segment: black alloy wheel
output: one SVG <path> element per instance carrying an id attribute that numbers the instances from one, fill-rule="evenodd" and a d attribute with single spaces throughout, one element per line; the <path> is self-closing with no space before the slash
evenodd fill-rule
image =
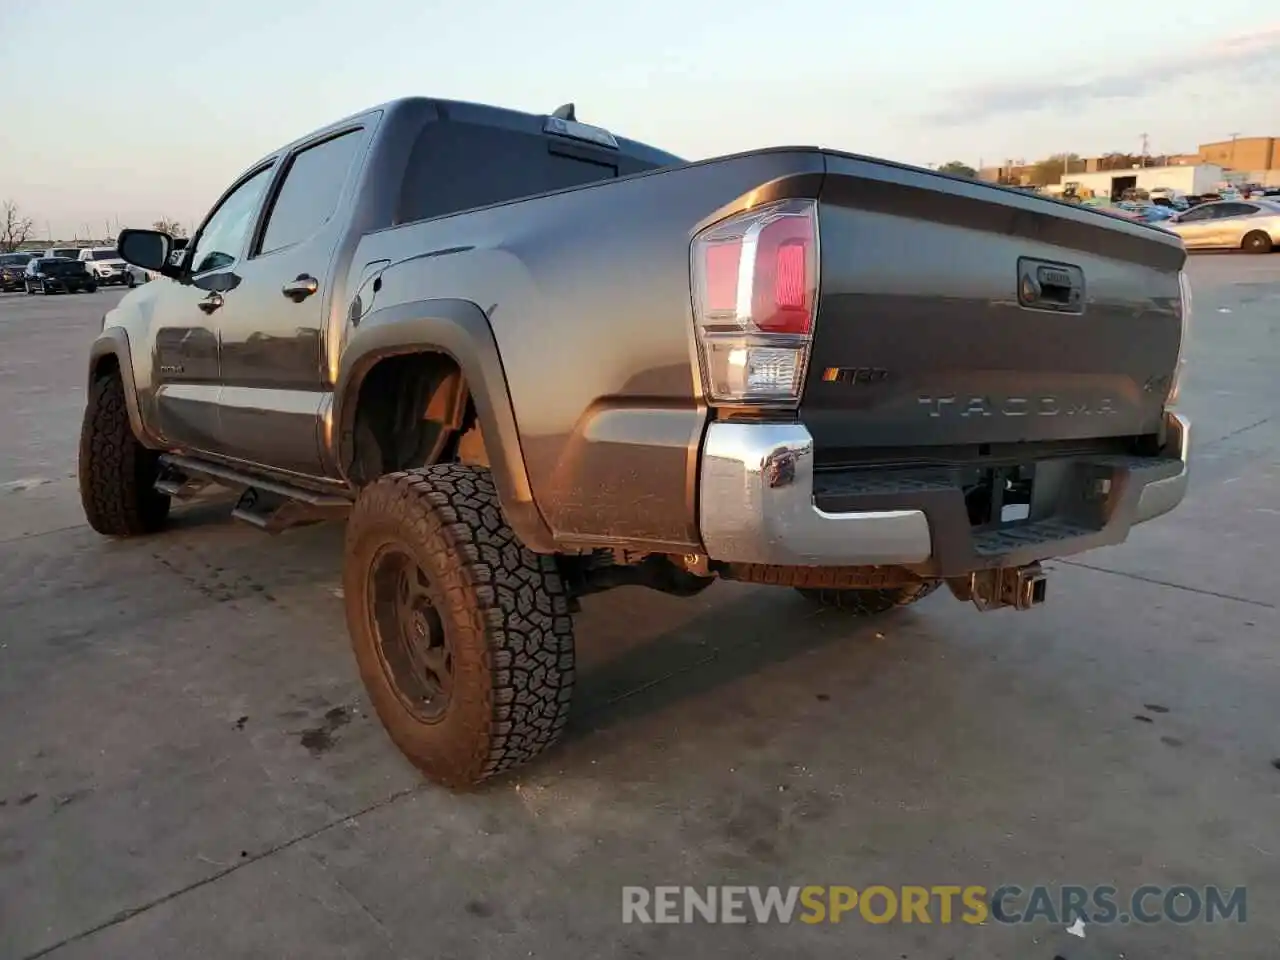
<path id="1" fill-rule="evenodd" d="M 404 708 L 422 723 L 438 722 L 447 709 L 454 685 L 453 651 L 427 575 L 406 548 L 396 544 L 387 544 L 378 553 L 370 567 L 367 585 L 377 648 L 384 670 Z"/>

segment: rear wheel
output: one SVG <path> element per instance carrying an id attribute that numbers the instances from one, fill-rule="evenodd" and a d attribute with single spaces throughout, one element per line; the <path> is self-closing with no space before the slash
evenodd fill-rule
<path id="1" fill-rule="evenodd" d="M 941 585 L 941 581 L 932 580 L 899 587 L 863 589 L 797 588 L 799 593 L 807 599 L 826 607 L 833 607 L 858 616 L 869 616 L 884 613 L 895 608 L 909 605 L 923 599 L 932 593 Z"/>
<path id="2" fill-rule="evenodd" d="M 88 293 L 95 293 L 98 288 L 96 284 L 91 283 L 85 288 Z"/>
<path id="3" fill-rule="evenodd" d="M 1265 254 L 1272 252 L 1273 244 L 1270 235 L 1262 231 L 1252 231 L 1243 238 L 1242 248 L 1245 252 L 1257 254 Z"/>
<path id="4" fill-rule="evenodd" d="M 83 421 L 79 453 L 79 487 L 84 512 L 91 527 L 100 534 L 120 537 L 137 536 L 155 532 L 163 526 L 170 510 L 170 498 L 154 490 L 159 468 L 159 454 L 145 447 L 134 435 L 129 421 L 123 384 L 117 374 L 109 374 L 96 380 L 90 390 Z"/>
<path id="5" fill-rule="evenodd" d="M 343 590 L 349 631 L 361 675 L 379 717 L 399 749 L 430 778 L 452 787 L 467 787 L 529 761 L 557 740 L 567 722 L 574 677 L 573 629 L 567 593 L 553 557 L 535 554 L 522 545 L 503 517 L 489 471 L 452 463 L 385 475 L 364 488 L 347 524 Z"/>

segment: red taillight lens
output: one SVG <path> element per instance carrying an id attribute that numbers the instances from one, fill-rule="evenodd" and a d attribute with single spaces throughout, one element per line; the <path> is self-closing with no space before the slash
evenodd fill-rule
<path id="1" fill-rule="evenodd" d="M 809 331 L 812 320 L 812 308 L 808 278 L 813 231 L 807 218 L 792 216 L 771 221 L 761 230 L 757 241 L 756 280 L 752 310 L 753 320 L 759 328 L 770 332 L 804 334 Z"/>
<path id="2" fill-rule="evenodd" d="M 713 401 L 747 402 L 798 401 L 810 347 L 818 289 L 818 238 L 816 201 L 795 199 L 775 202 L 730 217 L 700 232 L 692 244 L 692 276 L 694 311 L 707 391 Z"/>

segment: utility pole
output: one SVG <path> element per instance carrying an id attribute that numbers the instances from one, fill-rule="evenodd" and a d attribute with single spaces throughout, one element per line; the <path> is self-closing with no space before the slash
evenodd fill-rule
<path id="1" fill-rule="evenodd" d="M 1140 134 L 1141 144 L 1141 160 L 1140 162 L 1142 167 L 1146 166 L 1149 153 L 1149 135 L 1145 132 Z"/>
<path id="2" fill-rule="evenodd" d="M 1233 170 L 1235 169 L 1236 157 L 1236 142 L 1241 133 L 1237 132 L 1234 132 L 1229 135 L 1231 140 L 1230 165 Z"/>

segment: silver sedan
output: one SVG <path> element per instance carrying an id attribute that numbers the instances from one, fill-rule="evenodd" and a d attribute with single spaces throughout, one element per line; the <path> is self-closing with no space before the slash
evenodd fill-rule
<path id="1" fill-rule="evenodd" d="M 1280 203 L 1262 199 L 1256 200 L 1232 200 L 1202 204 L 1163 221 L 1160 226 L 1181 236 L 1187 249 L 1241 249 L 1253 253 L 1267 253 L 1280 246 Z"/>

